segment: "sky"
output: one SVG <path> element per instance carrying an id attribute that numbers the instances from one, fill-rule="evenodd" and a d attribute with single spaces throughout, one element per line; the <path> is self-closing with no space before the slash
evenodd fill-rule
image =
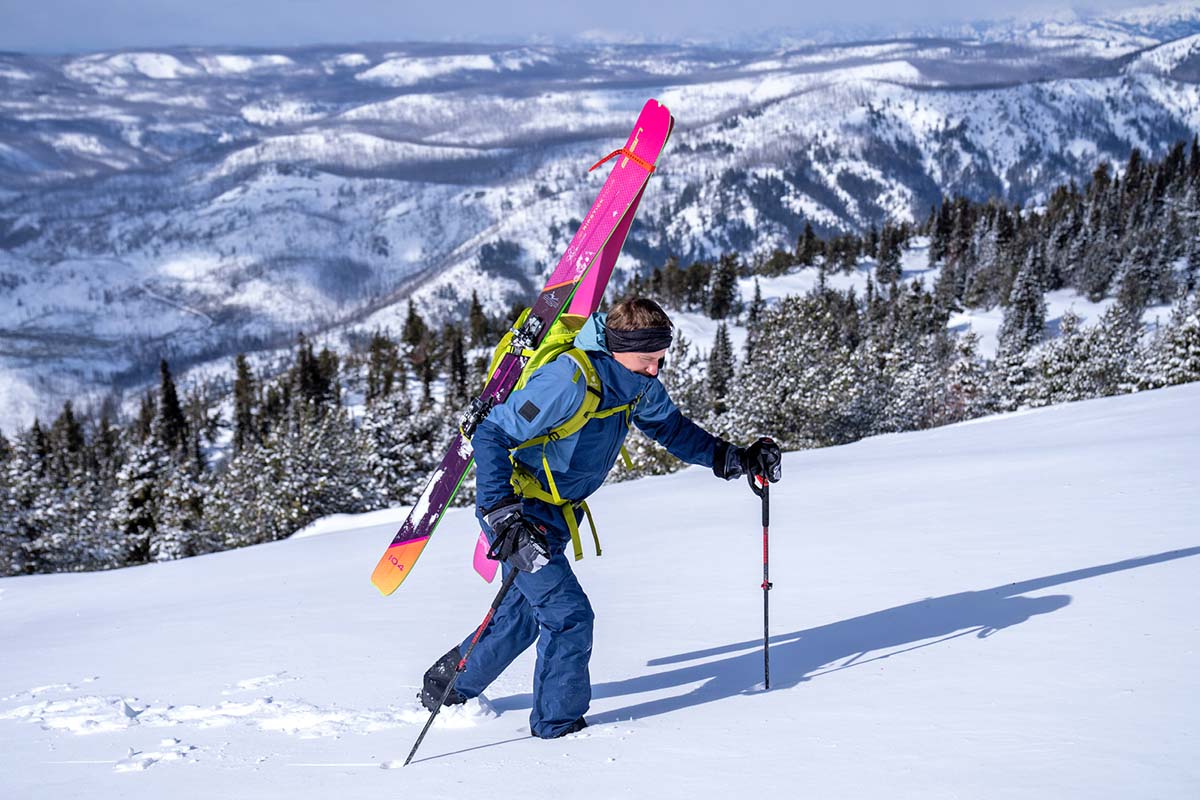
<path id="1" fill-rule="evenodd" d="M 990 0 L 986 2 L 954 0 L 843 0 L 837 3 L 788 0 L 756 0 L 751 3 L 731 3 L 726 0 L 661 0 L 653 4 L 575 3 L 550 0 L 453 0 L 437 3 L 406 0 L 39 0 L 0 0 L 0 51 L 55 53 L 182 45 L 279 46 L 377 41 L 452 40 L 516 41 L 544 39 L 555 40 L 587 32 L 600 32 L 620 37 L 640 36 L 648 39 L 715 38 L 782 30 L 801 34 L 824 26 L 886 24 L 903 27 L 1034 14 L 1039 16 L 1075 8 L 1087 13 L 1146 5 L 1146 0 L 1088 0 L 1086 7 L 1070 0 Z"/>

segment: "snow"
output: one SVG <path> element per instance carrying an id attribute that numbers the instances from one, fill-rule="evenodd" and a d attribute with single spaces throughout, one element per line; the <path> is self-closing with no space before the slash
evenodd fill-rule
<path id="1" fill-rule="evenodd" d="M 98 137 L 92 135 L 75 133 L 55 133 L 49 137 L 51 142 L 57 149 L 89 156 L 104 156 L 109 154 L 108 148 L 102 143 Z"/>
<path id="2" fill-rule="evenodd" d="M 209 75 L 221 75 L 242 74 L 262 70 L 267 70 L 285 67 L 294 66 L 295 62 L 289 57 L 277 54 L 267 55 L 254 55 L 218 54 L 198 57 L 197 60 Z"/>
<path id="3" fill-rule="evenodd" d="M 306 123 L 321 119 L 326 114 L 319 104 L 282 99 L 270 99 L 242 107 L 241 117 L 251 124 L 268 126 Z"/>
<path id="4" fill-rule="evenodd" d="M 708 798 L 801 787 L 812 797 L 1192 798 L 1199 781 L 1200 696 L 1194 691 L 1200 640 L 1200 548 L 1194 523 L 1200 507 L 1200 383 L 1163 390 L 1043 409 L 785 456 L 784 481 L 771 489 L 771 690 L 762 691 L 759 503 L 741 482 L 719 483 L 704 469 L 605 487 L 593 499 L 607 554 L 575 567 L 597 611 L 591 728 L 551 743 L 526 735 L 532 654 L 523 655 L 479 701 L 442 713 L 411 767 L 399 768 L 426 717 L 413 698 L 423 669 L 480 620 L 496 588 L 482 583 L 468 566 L 477 528 L 468 509 L 450 509 L 412 578 L 392 598 L 379 598 L 367 577 L 404 515 L 404 509 L 318 523 L 322 534 L 193 559 L 104 573 L 0 579 L 0 783 L 11 798 L 157 798 L 170 795 L 289 799 L 373 795 L 491 797 L 499 782 L 514 796 L 541 795 L 570 785 L 574 797 L 653 796 Z"/>
<path id="5" fill-rule="evenodd" d="M 1132 72 L 1148 72 L 1167 75 L 1183 63 L 1196 56 L 1200 51 L 1200 33 L 1177 40 L 1149 50 L 1136 58 L 1125 68 Z"/>
<path id="6" fill-rule="evenodd" d="M 15 81 L 26 81 L 33 80 L 33 75 L 17 69 L 5 64 L 0 63 L 0 79 Z"/>
<path id="7" fill-rule="evenodd" d="M 432 146 L 396 141 L 363 133 L 343 132 L 339 133 L 306 133 L 273 137 L 255 145 L 233 152 L 211 173 L 211 177 L 222 177 L 259 164 L 275 161 L 288 161 L 340 166 L 361 170 L 419 160 L 445 160 L 466 159 L 480 155 L 475 149 Z M 498 156 L 503 151 L 495 151 Z"/>
<path id="8" fill-rule="evenodd" d="M 1059 290 L 1045 293 L 1046 315 L 1048 334 L 1056 335 L 1063 317 L 1068 311 L 1080 317 L 1081 327 L 1088 327 L 1098 322 L 1105 312 L 1117 303 L 1115 298 L 1107 298 L 1098 302 L 1094 302 L 1071 290 Z M 979 352 L 986 357 L 993 358 L 996 354 L 999 342 L 998 336 L 1003 320 L 1004 310 L 1001 306 L 988 309 L 971 309 L 953 314 L 947 323 L 949 328 L 960 332 L 970 329 L 979 336 Z M 1142 316 L 1143 325 L 1154 326 L 1170 317 L 1171 306 L 1166 304 L 1147 307 Z"/>
<path id="9" fill-rule="evenodd" d="M 423 57 L 393 57 L 376 66 L 357 75 L 359 80 L 395 87 L 409 86 L 431 79 L 460 72 L 475 71 L 493 72 L 500 71 L 517 71 L 536 64 L 550 61 L 548 56 L 534 49 L 523 48 L 491 54 L 476 54 Z"/>
<path id="10" fill-rule="evenodd" d="M 140 76 L 157 80 L 172 80 L 196 75 L 198 70 L 185 64 L 171 54 L 152 52 L 130 52 L 107 56 L 102 54 L 80 58 L 66 65 L 64 71 L 69 77 L 82 82 L 97 82 L 123 86 L 121 76 Z"/>

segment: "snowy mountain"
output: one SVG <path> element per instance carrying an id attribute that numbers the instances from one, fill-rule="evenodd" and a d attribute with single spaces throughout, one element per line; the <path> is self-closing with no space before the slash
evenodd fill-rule
<path id="1" fill-rule="evenodd" d="M 379 598 L 367 575 L 406 510 L 324 520 L 288 541 L 179 561 L 102 573 L 0 579 L 0 784 L 12 798 L 315 797 L 375 795 L 493 797 L 498 787 L 524 797 L 567 785 L 581 798 L 648 795 L 722 799 L 736 792 L 804 789 L 814 797 L 1191 798 L 1200 779 L 1194 752 L 1200 704 L 1196 691 L 1200 550 L 1195 527 L 1200 459 L 1199 384 L 1043 409 L 785 456 L 784 479 L 771 492 L 771 691 L 762 691 L 761 543 L 758 502 L 740 481 L 721 485 L 704 469 L 605 487 L 594 499 L 606 555 L 576 565 L 597 613 L 591 728 L 563 740 L 544 742 L 527 735 L 532 653 L 521 657 L 479 702 L 441 714 L 413 765 L 395 772 L 427 716 L 413 698 L 422 670 L 481 618 L 493 593 L 468 566 L 476 528 L 468 510 L 451 510 L 413 577 L 391 598 Z"/>
<path id="2" fill-rule="evenodd" d="M 443 311 L 461 305 L 468 286 L 494 309 L 520 294 L 558 258 L 603 179 L 585 168 L 620 143 L 645 98 L 656 96 L 676 113 L 678 126 L 631 235 L 622 268 L 658 264 L 670 253 L 685 259 L 790 245 L 806 221 L 823 233 L 867 227 L 886 218 L 922 219 L 943 193 L 1037 203 L 1058 183 L 1085 178 L 1102 159 L 1123 163 L 1134 146 L 1151 157 L 1200 130 L 1199 11 L 1193 4 L 1170 4 L 1110 17 L 992 24 L 947 35 L 801 44 L 767 50 L 692 44 L 483 45 L 406 44 L 263 51 L 182 48 L 55 57 L 0 53 L 0 378 L 6 386 L 0 428 L 28 424 L 35 413 L 51 414 L 65 397 L 141 383 L 162 355 L 180 366 L 291 341 L 296 332 L 396 325 L 411 292 Z"/>

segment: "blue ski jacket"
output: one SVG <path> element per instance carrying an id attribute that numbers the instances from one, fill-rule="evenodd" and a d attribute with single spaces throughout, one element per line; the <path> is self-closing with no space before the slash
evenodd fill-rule
<path id="1" fill-rule="evenodd" d="M 587 384 L 574 361 L 561 355 L 536 371 L 522 389 L 513 392 L 504 403 L 492 409 L 485 421 L 479 425 L 472 440 L 477 468 L 477 507 L 484 512 L 513 501 L 511 451 L 523 442 L 545 434 L 571 418 L 583 402 Z M 723 460 L 729 445 L 682 415 L 658 380 L 624 368 L 612 356 L 605 342 L 605 313 L 591 314 L 574 342 L 576 347 L 586 351 L 603 385 L 599 411 L 635 401 L 631 419 L 641 431 L 685 462 L 710 467 Z M 599 489 L 615 462 L 628 432 L 625 414 L 618 414 L 591 420 L 573 435 L 546 443 L 545 454 L 561 497 L 580 502 Z M 542 462 L 542 447 L 534 446 L 516 450 L 514 458 L 548 489 Z"/>

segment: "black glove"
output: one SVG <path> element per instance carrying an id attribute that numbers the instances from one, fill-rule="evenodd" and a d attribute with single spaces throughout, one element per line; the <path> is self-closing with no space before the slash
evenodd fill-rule
<path id="1" fill-rule="evenodd" d="M 505 562 L 519 570 L 531 573 L 536 572 L 549 562 L 550 554 L 543 527 L 537 525 L 525 517 L 520 503 L 515 501 L 484 514 L 484 520 L 494 533 L 492 545 L 487 554 L 489 559 Z"/>
<path id="2" fill-rule="evenodd" d="M 743 473 L 755 476 L 762 476 L 772 483 L 778 482 L 781 478 L 781 451 L 778 445 L 771 439 L 767 437 L 761 437 L 748 448 L 740 451 L 739 457 Z"/>
<path id="3" fill-rule="evenodd" d="M 729 480 L 746 475 L 750 476 L 763 475 L 771 482 L 778 482 L 781 478 L 781 450 L 772 439 L 764 437 L 759 439 L 747 448 L 740 448 L 723 441 L 719 444 L 714 460 L 714 473 L 719 477 Z"/>

